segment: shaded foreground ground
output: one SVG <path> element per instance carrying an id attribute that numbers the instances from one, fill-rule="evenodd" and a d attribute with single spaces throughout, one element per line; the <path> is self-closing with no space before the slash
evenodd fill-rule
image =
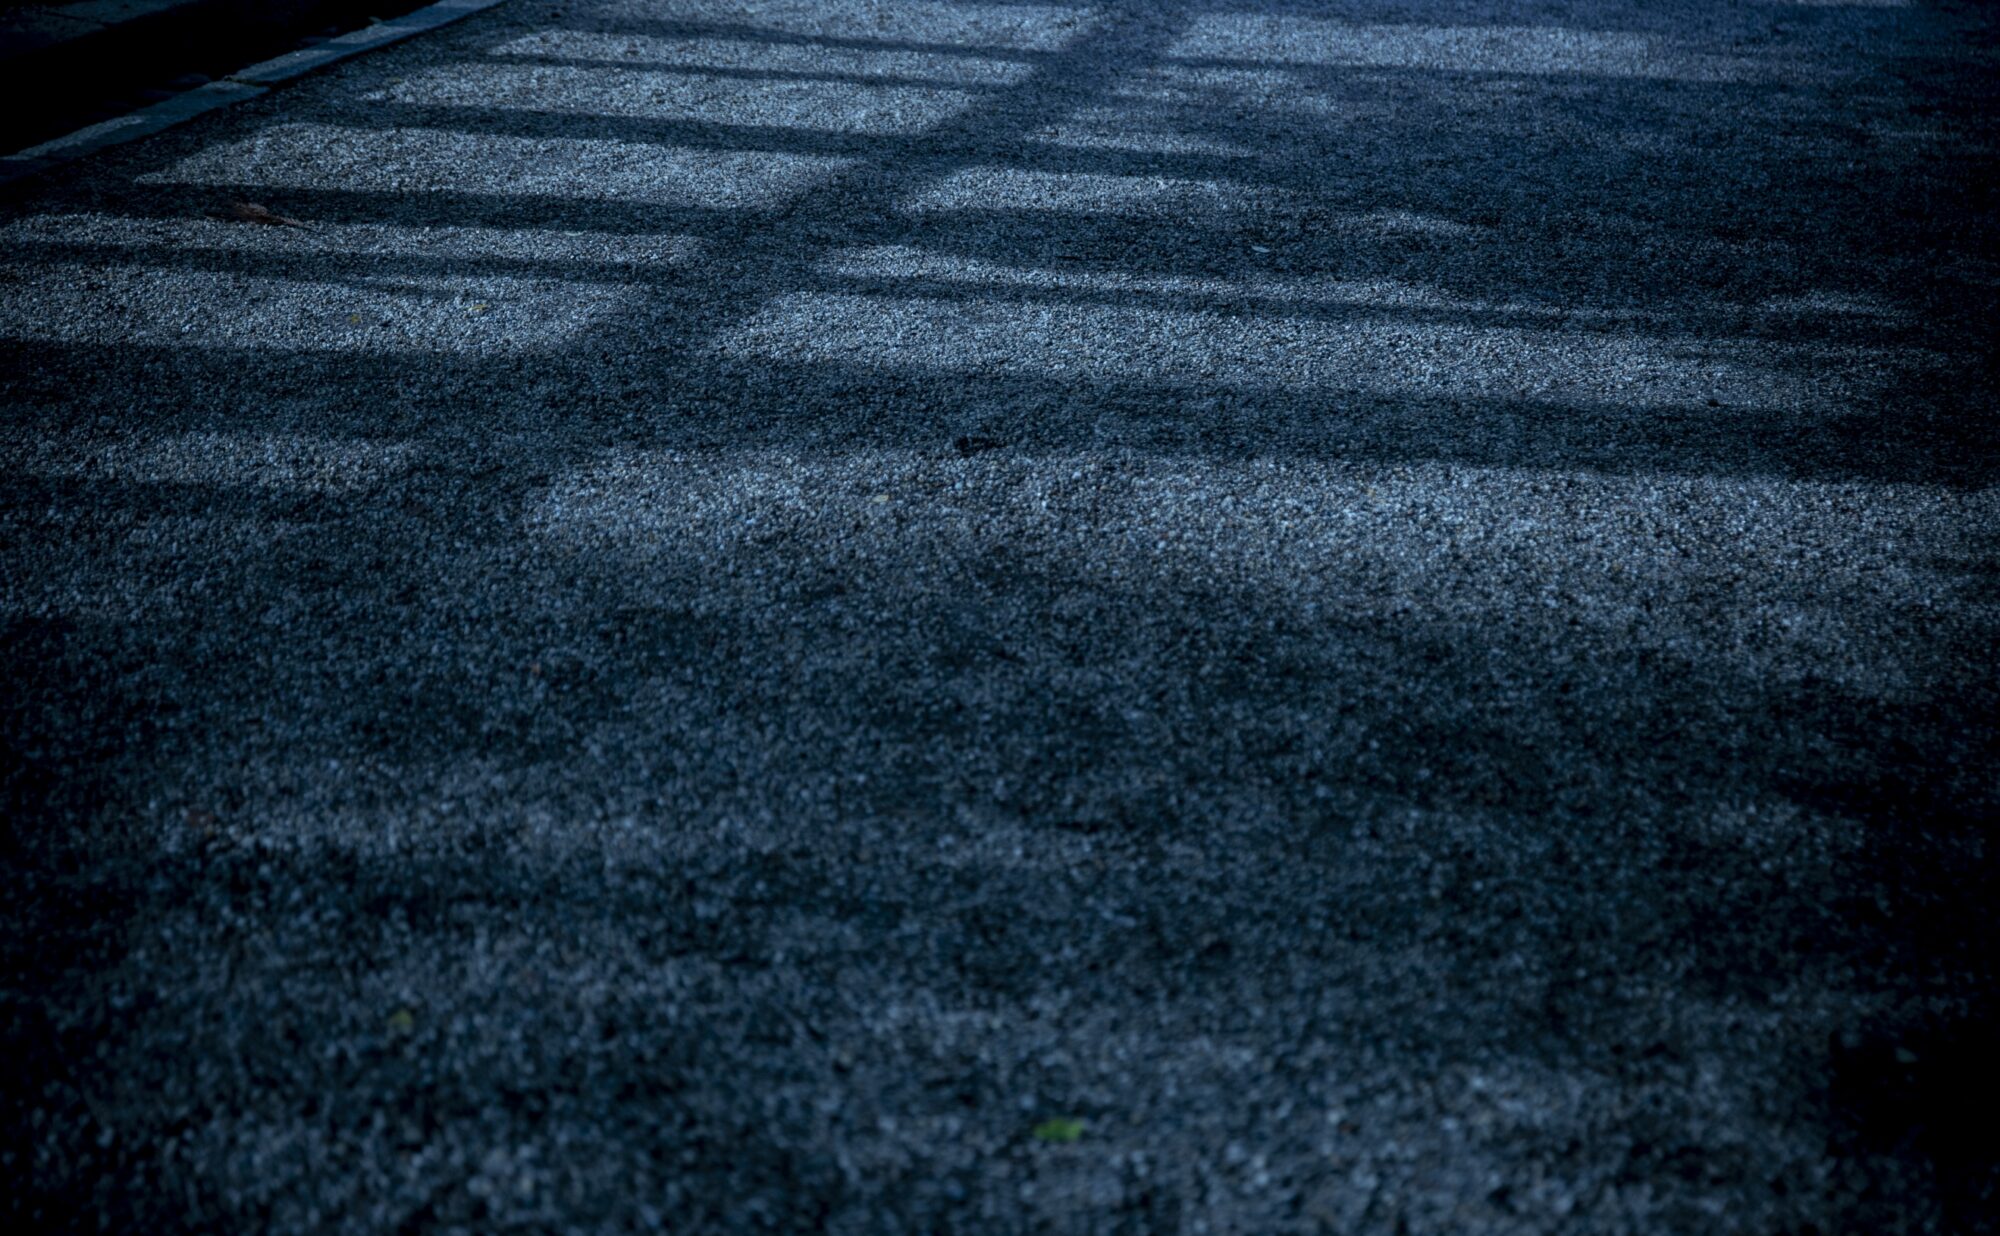
<path id="1" fill-rule="evenodd" d="M 1996 547 L 1991 29 L 1980 10 L 1883 5 L 635 3 L 518 3 L 11 194 L 0 234 L 0 632 L 4 632 L 4 1195 L 43 1227 L 1191 1232 L 1976 1231 L 1992 1228 Z M 248 200 L 306 227 L 214 218 Z M 1051 1117 L 1083 1121 L 1073 1143 L 1036 1138 Z"/>

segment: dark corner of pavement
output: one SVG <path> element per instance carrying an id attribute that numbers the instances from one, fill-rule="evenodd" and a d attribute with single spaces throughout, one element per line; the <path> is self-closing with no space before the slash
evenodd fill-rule
<path id="1" fill-rule="evenodd" d="M 410 11 L 423 0 L 0 0 L 0 153 L 10 153 L 200 87 L 259 60 Z"/>

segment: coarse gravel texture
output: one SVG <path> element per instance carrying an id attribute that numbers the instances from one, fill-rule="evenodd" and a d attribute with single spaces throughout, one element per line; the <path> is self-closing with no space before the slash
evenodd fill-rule
<path id="1" fill-rule="evenodd" d="M 485 14 L 28 184 L 0 197 L 0 1037 L 0 1192 L 16 1230 L 1286 1233 L 1982 1232 L 2000 1207 L 1995 946 L 2000 494 L 1994 439 L 1996 21 L 1986 7 L 1873 3 L 764 0 L 512 0 Z M 247 222 L 243 201 L 305 226 Z"/>

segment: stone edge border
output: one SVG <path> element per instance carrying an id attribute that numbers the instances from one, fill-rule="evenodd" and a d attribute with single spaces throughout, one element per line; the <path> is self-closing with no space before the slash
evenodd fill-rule
<path id="1" fill-rule="evenodd" d="M 275 87 L 359 55 L 494 7 L 505 0 L 441 0 L 424 8 L 340 35 L 322 44 L 280 55 L 175 97 L 0 158 L 0 186 L 31 177 L 111 147 L 144 138 L 245 99 L 262 96 Z"/>

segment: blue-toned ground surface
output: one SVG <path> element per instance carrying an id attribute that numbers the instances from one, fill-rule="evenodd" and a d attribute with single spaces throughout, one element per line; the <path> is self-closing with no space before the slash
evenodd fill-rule
<path id="1" fill-rule="evenodd" d="M 202 1230 L 1450 1233 L 1990 1231 L 1996 1194 L 1993 964 L 2000 512 L 1994 444 L 1994 28 L 1979 7 L 1827 3 L 949 3 L 938 0 L 516 2 L 9 193 L 0 205 L 0 1047 L 1 1197 L 30 1225 Z M 304 226 L 246 222 L 246 202 Z"/>

